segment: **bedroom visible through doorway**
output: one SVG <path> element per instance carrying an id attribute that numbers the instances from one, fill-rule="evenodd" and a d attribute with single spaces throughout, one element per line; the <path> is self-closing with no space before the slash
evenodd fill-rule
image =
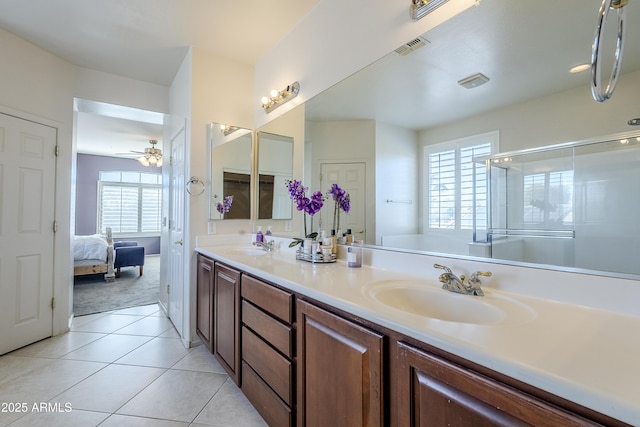
<path id="1" fill-rule="evenodd" d="M 96 264 L 96 274 L 79 274 L 78 269 L 74 269 L 73 311 L 76 316 L 159 302 L 162 211 L 162 156 L 163 114 L 92 101 L 76 99 L 76 137 L 75 186 L 74 262 Z M 104 253 L 100 252 L 98 261 L 91 258 L 96 255 L 83 250 L 84 246 L 75 243 L 79 240 L 93 237 L 104 243 Z M 111 260 L 107 256 L 107 227 L 112 230 L 113 244 Z M 114 272 L 120 269 L 120 277 L 102 273 L 105 269 Z M 149 162 L 146 155 L 153 155 L 155 161 Z M 91 268 L 85 269 L 83 273 L 92 273 Z M 149 141 L 155 141 L 150 147 Z"/>

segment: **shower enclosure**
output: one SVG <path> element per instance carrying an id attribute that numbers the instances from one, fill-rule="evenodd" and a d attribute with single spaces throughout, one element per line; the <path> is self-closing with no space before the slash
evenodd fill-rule
<path id="1" fill-rule="evenodd" d="M 640 133 L 635 132 L 602 138 L 495 155 L 474 160 L 478 177 L 474 187 L 474 245 L 483 247 L 484 255 L 501 259 L 620 273 L 640 274 L 640 222 L 637 217 L 640 210 Z"/>

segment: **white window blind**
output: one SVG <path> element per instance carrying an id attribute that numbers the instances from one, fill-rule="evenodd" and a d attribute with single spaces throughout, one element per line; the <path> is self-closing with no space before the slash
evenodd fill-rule
<path id="1" fill-rule="evenodd" d="M 485 143 L 460 149 L 460 211 L 461 215 L 460 222 L 460 228 L 469 230 L 473 229 L 474 210 L 475 211 L 476 219 L 480 224 L 486 224 L 487 216 L 487 179 L 486 168 L 482 165 L 474 165 L 473 158 L 491 154 L 491 143 Z M 475 201 L 474 198 L 474 187 L 475 189 Z"/>
<path id="2" fill-rule="evenodd" d="M 428 154 L 427 158 L 428 194 L 427 220 L 428 228 L 436 229 L 469 230 L 473 229 L 474 219 L 481 224 L 486 224 L 487 216 L 487 185 L 486 168 L 481 164 L 473 164 L 474 157 L 490 155 L 497 141 L 497 133 L 476 136 L 455 142 L 441 144 L 442 149 L 432 149 Z"/>
<path id="3" fill-rule="evenodd" d="M 111 171 L 100 173 L 100 179 L 98 187 L 98 232 L 105 233 L 107 227 L 111 227 L 114 234 L 156 234 L 160 233 L 161 213 L 161 175 L 137 172 L 118 172 Z"/>
<path id="4" fill-rule="evenodd" d="M 455 227 L 455 198 L 456 166 L 455 168 L 456 155 L 455 150 L 451 150 L 429 154 L 429 187 L 430 191 L 429 198 L 429 228 L 451 228 Z"/>

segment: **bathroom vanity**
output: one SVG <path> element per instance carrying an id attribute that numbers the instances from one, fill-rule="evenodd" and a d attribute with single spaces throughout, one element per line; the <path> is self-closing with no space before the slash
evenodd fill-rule
<path id="1" fill-rule="evenodd" d="M 627 321 L 640 325 L 640 318 L 500 291 L 484 284 L 485 298 L 456 294 L 440 289 L 436 269 L 423 277 L 368 265 L 352 270 L 341 260 L 333 264 L 317 265 L 295 260 L 295 252 L 284 249 L 264 253 L 248 246 L 206 246 L 198 248 L 198 333 L 270 426 L 376 425 L 445 425 L 455 419 L 455 425 L 635 425 L 640 419 L 640 395 L 636 390 L 638 348 L 620 335 Z M 237 272 L 231 290 L 218 294 L 215 284 L 217 271 Z M 613 351 L 596 350 L 603 344 L 610 350 L 616 344 L 623 346 Z M 433 264 L 431 257 L 421 256 L 423 265 Z M 600 356 L 612 353 L 615 360 L 604 361 Z M 236 360 L 240 370 L 230 368 L 229 360 Z M 369 252 L 367 260 L 374 260 L 377 254 Z"/>

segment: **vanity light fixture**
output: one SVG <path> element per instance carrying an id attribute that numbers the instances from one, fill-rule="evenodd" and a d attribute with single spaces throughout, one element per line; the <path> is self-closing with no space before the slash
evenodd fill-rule
<path id="1" fill-rule="evenodd" d="M 447 2 L 449 0 L 412 0 L 412 4 L 410 6 L 410 15 L 412 19 L 417 21 L 425 16 L 434 10 L 438 7 Z"/>
<path id="2" fill-rule="evenodd" d="M 239 127 L 221 124 L 220 127 L 220 132 L 225 136 L 227 136 L 232 133 L 238 130 L 240 128 Z"/>
<path id="3" fill-rule="evenodd" d="M 471 89 L 482 85 L 488 82 L 490 79 L 486 76 L 481 73 L 477 73 L 465 78 L 458 81 L 458 84 L 468 89 Z"/>
<path id="4" fill-rule="evenodd" d="M 281 91 L 274 89 L 270 91 L 270 96 L 266 96 L 262 97 L 261 102 L 262 106 L 266 113 L 269 113 L 278 107 L 294 98 L 298 95 L 300 88 L 299 82 L 294 82 Z"/>

